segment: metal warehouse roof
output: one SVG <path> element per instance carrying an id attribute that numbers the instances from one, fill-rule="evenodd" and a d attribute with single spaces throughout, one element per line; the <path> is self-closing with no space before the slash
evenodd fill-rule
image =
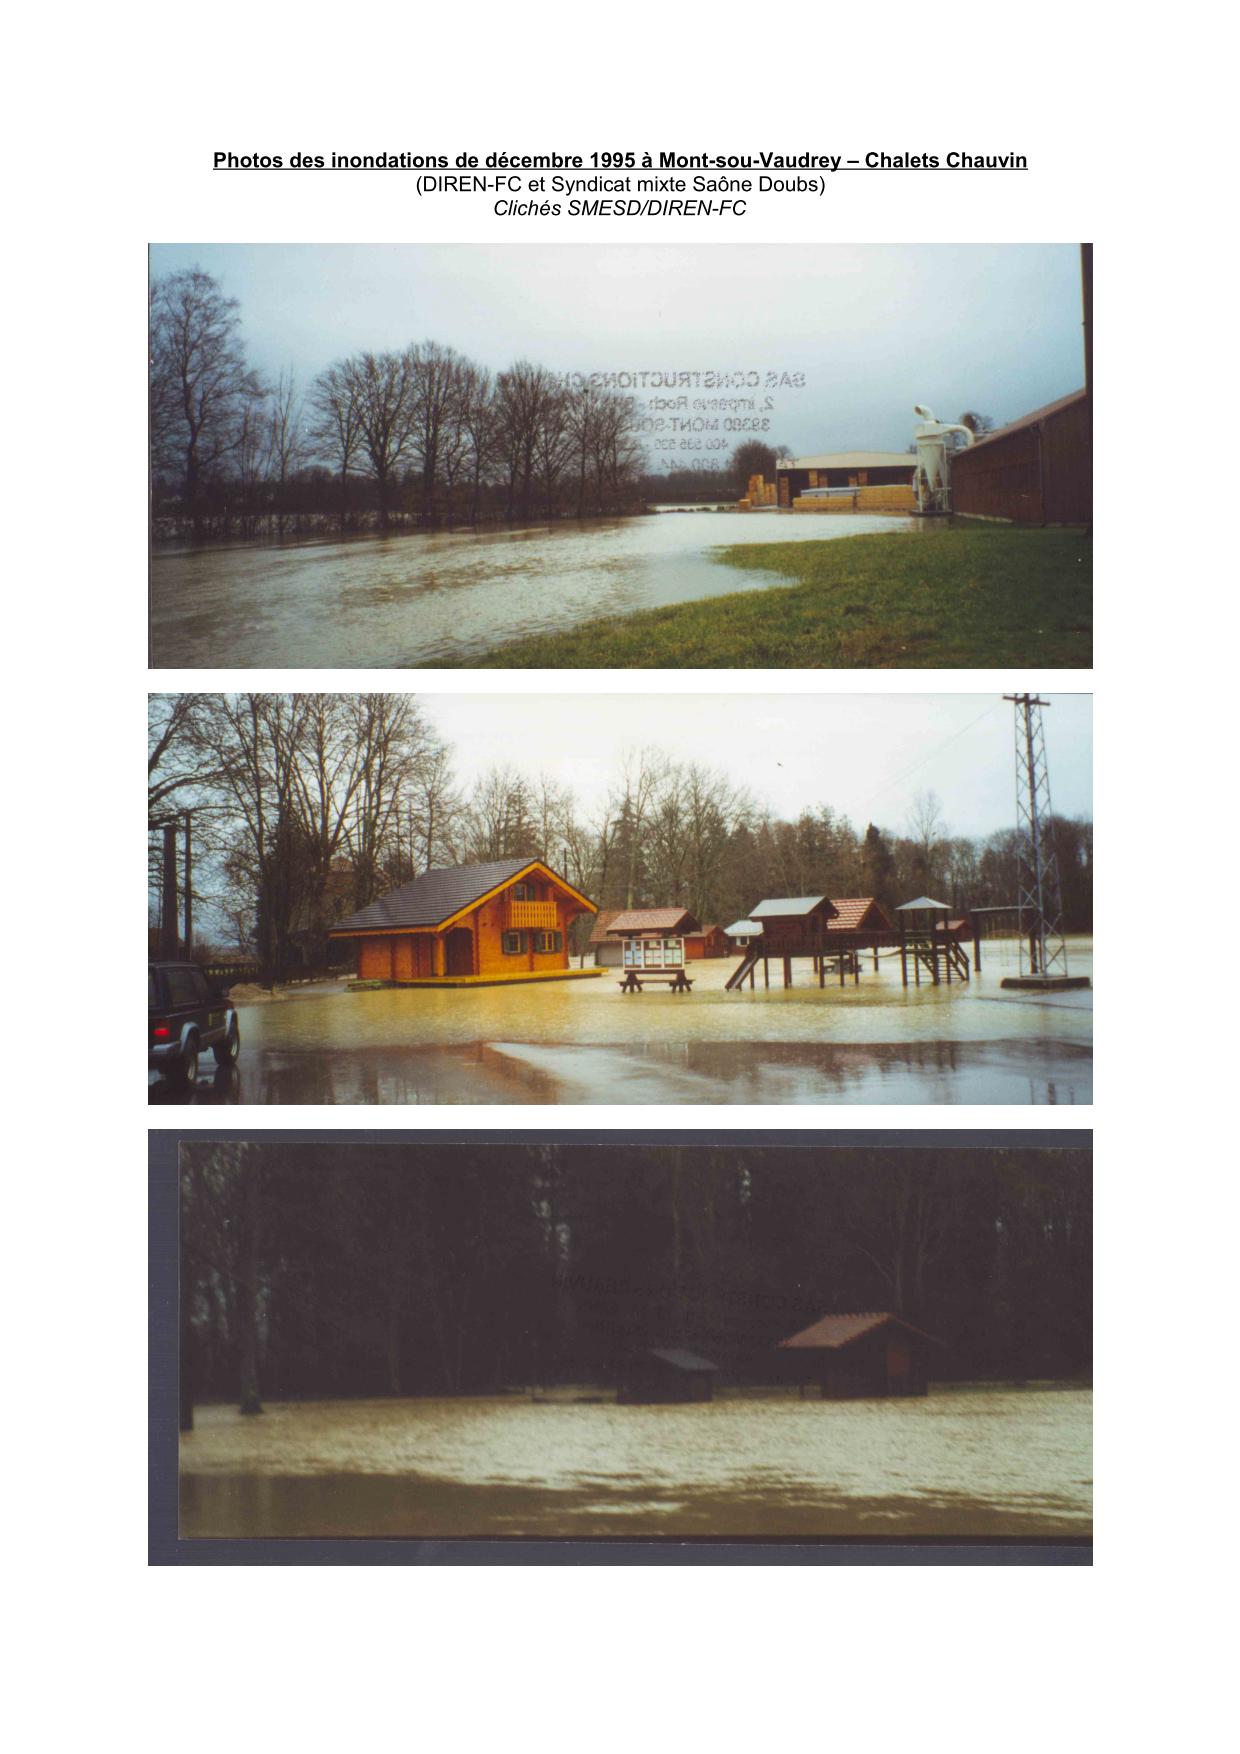
<path id="1" fill-rule="evenodd" d="M 916 465 L 916 456 L 910 452 L 893 453 L 877 451 L 849 451 L 838 453 L 818 454 L 782 461 L 777 464 L 777 469 L 866 468 L 885 468 L 906 466 L 912 471 Z"/>
<path id="2" fill-rule="evenodd" d="M 701 931 L 698 920 L 685 909 L 669 907 L 651 909 L 629 910 L 615 915 L 607 929 L 607 936 L 653 932 L 689 933 Z"/>
<path id="3" fill-rule="evenodd" d="M 799 1333 L 777 1344 L 782 1349 L 840 1349 L 849 1345 L 865 1334 L 885 1325 L 894 1324 L 931 1341 L 932 1337 L 891 1312 L 867 1312 L 826 1316 Z"/>
<path id="4" fill-rule="evenodd" d="M 719 1372 L 720 1366 L 687 1349 L 681 1348 L 651 1348 L 649 1355 L 669 1364 L 675 1369 L 695 1372 L 700 1371 Z"/>
<path id="5" fill-rule="evenodd" d="M 817 896 L 763 899 L 752 911 L 753 920 L 777 917 L 806 917 L 824 904 L 830 909 L 829 918 L 835 918 L 835 907 L 825 895 Z"/>
<path id="6" fill-rule="evenodd" d="M 494 862 L 431 870 L 332 926 L 331 936 L 357 931 L 436 926 L 535 865 L 547 870 L 538 859 L 511 859 Z M 555 879 L 567 888 L 562 879 Z"/>

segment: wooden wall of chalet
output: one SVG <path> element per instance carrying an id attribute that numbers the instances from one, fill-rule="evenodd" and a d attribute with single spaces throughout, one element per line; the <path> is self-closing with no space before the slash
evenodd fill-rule
<path id="1" fill-rule="evenodd" d="M 989 438 L 982 443 L 953 454 L 951 462 L 951 509 L 960 514 L 1031 524 L 1089 524 L 1092 520 L 1092 459 L 1091 416 L 1088 398 L 1083 394 L 1038 421 Z"/>
<path id="2" fill-rule="evenodd" d="M 555 904 L 555 927 L 560 934 L 560 950 L 536 950 L 536 929 L 526 928 L 528 949 L 515 955 L 504 952 L 503 936 L 510 928 L 507 890 L 475 907 L 451 932 L 443 934 L 438 973 L 451 977 L 471 974 L 494 980 L 513 978 L 533 972 L 549 972 L 569 966 L 568 934 L 576 907 L 544 880 L 526 879 L 527 886 L 534 888 L 536 901 Z M 359 938 L 359 977 L 364 980 L 410 980 L 431 978 L 436 971 L 432 960 L 434 933 L 427 929 L 402 933 L 366 935 Z"/>

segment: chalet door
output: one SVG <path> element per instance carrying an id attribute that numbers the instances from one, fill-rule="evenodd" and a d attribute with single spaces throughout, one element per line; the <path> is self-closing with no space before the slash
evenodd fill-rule
<path id="1" fill-rule="evenodd" d="M 893 1393 L 904 1393 L 908 1391 L 912 1370 L 912 1362 L 910 1346 L 903 1336 L 896 1335 L 889 1339 L 887 1357 L 888 1383 Z"/>
<path id="2" fill-rule="evenodd" d="M 445 973 L 450 976 L 466 976 L 474 974 L 473 933 L 469 927 L 453 928 L 446 936 L 445 945 Z"/>

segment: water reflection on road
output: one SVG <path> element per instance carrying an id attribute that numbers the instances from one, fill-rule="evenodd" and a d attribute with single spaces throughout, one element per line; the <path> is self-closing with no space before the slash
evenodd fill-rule
<path id="1" fill-rule="evenodd" d="M 185 1535 L 964 1535 L 1088 1535 L 1091 1515 L 1091 1395 L 1084 1387 L 1043 1384 L 936 1386 L 925 1400 L 826 1403 L 759 1391 L 738 1391 L 697 1406 L 623 1407 L 518 1396 L 284 1404 L 250 1420 L 223 1406 L 197 1409 L 194 1432 L 181 1437 L 182 1531 Z"/>
<path id="2" fill-rule="evenodd" d="M 1089 991 L 1042 995 L 1002 990 L 1000 980 L 1017 966 L 1014 946 L 994 943 L 985 949 L 983 974 L 966 985 L 902 989 L 895 958 L 865 971 L 859 985 L 817 987 L 806 963 L 797 963 L 794 987 L 729 994 L 722 989 L 733 962 L 698 964 L 689 999 L 652 991 L 636 999 L 621 998 L 612 971 L 595 980 L 466 989 L 349 991 L 344 987 L 275 1003 L 241 1004 L 242 1054 L 236 1073 L 198 1086 L 195 1102 L 462 1104 L 815 1103 L 1083 1104 L 1092 1101 L 1092 995 Z M 1092 958 L 1087 940 L 1069 944 L 1072 971 L 1088 975 Z M 185 1100 L 156 1081 L 150 1093 L 155 1102 Z"/>
<path id="3" fill-rule="evenodd" d="M 741 515 L 699 511 L 564 523 L 546 527 L 409 535 L 304 545 L 189 550 L 157 554 L 151 564 L 152 661 L 160 666 L 398 667 L 462 661 L 524 635 L 563 631 L 585 620 L 788 582 L 773 573 L 720 568 L 710 551 L 726 544 L 837 538 L 866 533 L 920 528 L 928 540 L 936 534 L 913 519 L 869 516 Z"/>

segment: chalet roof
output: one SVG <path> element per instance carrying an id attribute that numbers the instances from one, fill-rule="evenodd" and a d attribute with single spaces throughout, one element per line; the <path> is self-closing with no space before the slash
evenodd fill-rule
<path id="1" fill-rule="evenodd" d="M 916 467 L 916 457 L 912 452 L 846 451 L 838 453 L 816 454 L 778 462 L 777 469 L 819 469 L 823 468 L 852 469 L 879 468 L 905 466 L 911 471 Z"/>
<path id="2" fill-rule="evenodd" d="M 333 925 L 330 935 L 347 935 L 353 931 L 430 927 L 442 924 L 495 890 L 502 888 L 526 871 L 536 868 L 550 871 L 540 860 L 518 858 L 478 864 L 431 870 Z M 564 880 L 549 872 L 562 887 L 577 895 Z"/>
<path id="3" fill-rule="evenodd" d="M 603 910 L 598 913 L 588 941 L 591 944 L 599 944 L 607 941 L 609 926 L 622 910 L 614 909 Z"/>
<path id="4" fill-rule="evenodd" d="M 700 938 L 704 939 L 713 933 L 718 932 L 720 928 L 714 923 L 702 925 L 699 929 L 685 933 L 685 936 L 689 938 Z"/>
<path id="5" fill-rule="evenodd" d="M 867 924 L 878 929 L 892 929 L 892 923 L 883 905 L 874 897 L 860 898 L 834 898 L 837 915 L 829 923 L 829 930 L 858 930 Z"/>
<path id="6" fill-rule="evenodd" d="M 772 918 L 804 918 L 826 905 L 826 918 L 834 918 L 836 913 L 835 905 L 826 896 L 817 896 L 764 899 L 751 910 L 752 919 L 757 920 Z"/>
<path id="7" fill-rule="evenodd" d="M 882 1311 L 822 1316 L 819 1321 L 795 1335 L 778 1343 L 779 1349 L 841 1349 L 851 1344 L 869 1332 L 886 1325 L 893 1324 L 930 1341 L 934 1338 L 893 1313 Z"/>
<path id="8" fill-rule="evenodd" d="M 923 911 L 950 912 L 949 905 L 925 896 L 921 896 L 899 906 L 896 911 Z"/>
<path id="9" fill-rule="evenodd" d="M 685 1348 L 651 1348 L 648 1355 L 668 1364 L 675 1369 L 687 1372 L 696 1372 L 705 1371 L 719 1373 L 720 1366 L 692 1351 Z"/>
<path id="10" fill-rule="evenodd" d="M 975 439 L 965 450 L 974 450 L 1002 439 L 1016 432 L 1033 426 L 1086 398 L 1086 390 L 1081 388 L 1014 420 L 1009 423 Z M 965 453 L 961 452 L 952 454 L 957 457 Z"/>
<path id="11" fill-rule="evenodd" d="M 694 916 L 683 908 L 668 907 L 662 908 L 629 910 L 616 914 L 607 930 L 608 936 L 648 933 L 672 933 L 681 935 L 702 930 L 700 924 Z"/>
<path id="12" fill-rule="evenodd" d="M 724 930 L 727 937 L 749 937 L 762 935 L 763 929 L 761 923 L 752 919 L 743 919 L 735 922 Z"/>

